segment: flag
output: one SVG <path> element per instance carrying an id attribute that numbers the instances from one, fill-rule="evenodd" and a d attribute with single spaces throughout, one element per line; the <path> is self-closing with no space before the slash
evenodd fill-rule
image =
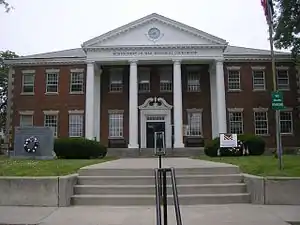
<path id="1" fill-rule="evenodd" d="M 224 134 L 224 140 L 233 140 L 233 136 L 230 134 Z"/>
<path id="2" fill-rule="evenodd" d="M 263 8 L 264 12 L 264 13 L 266 17 L 267 22 L 272 24 L 273 22 L 274 8 L 273 1 L 271 0 L 261 0 L 261 4 Z"/>

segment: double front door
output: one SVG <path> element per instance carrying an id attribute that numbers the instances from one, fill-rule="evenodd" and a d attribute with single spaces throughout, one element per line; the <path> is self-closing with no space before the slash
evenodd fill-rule
<path id="1" fill-rule="evenodd" d="M 147 139 L 146 144 L 147 142 L 147 148 L 154 148 L 154 143 L 155 137 L 154 139 L 155 132 L 165 132 L 165 122 L 146 122 L 146 127 L 147 127 L 146 131 Z"/>

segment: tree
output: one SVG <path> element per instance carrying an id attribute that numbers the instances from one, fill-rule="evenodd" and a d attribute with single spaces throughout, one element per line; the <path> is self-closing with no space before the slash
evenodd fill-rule
<path id="1" fill-rule="evenodd" d="M 8 4 L 6 0 L 0 0 L 0 5 L 4 5 L 6 13 L 7 12 L 8 12 L 13 8 L 9 3 Z"/>
<path id="2" fill-rule="evenodd" d="M 5 128 L 6 116 L 7 100 L 8 80 L 9 67 L 3 63 L 5 59 L 17 58 L 18 56 L 17 54 L 11 51 L 7 50 L 8 51 L 0 51 L 0 128 Z"/>
<path id="3" fill-rule="evenodd" d="M 275 5 L 274 30 L 275 31 L 274 38 L 274 43 L 276 48 L 281 49 L 291 49 L 293 58 L 299 62 L 300 52 L 300 0 L 274 0 Z"/>

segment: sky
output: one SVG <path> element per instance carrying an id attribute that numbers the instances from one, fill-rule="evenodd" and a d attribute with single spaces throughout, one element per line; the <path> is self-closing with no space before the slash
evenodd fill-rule
<path id="1" fill-rule="evenodd" d="M 229 44 L 244 47 L 263 49 L 269 49 L 268 32 L 268 28 L 261 5 L 261 0 L 146 0 L 49 0 L 7 0 L 14 8 L 11 12 L 5 13 L 4 7 L 0 7 L 1 34 L 0 35 L 0 51 L 10 50 L 15 52 L 19 55 L 27 55 L 46 52 L 75 48 L 79 48 L 83 42 L 152 13 L 157 13 L 169 18 L 175 20 L 211 34 L 226 40 Z"/>

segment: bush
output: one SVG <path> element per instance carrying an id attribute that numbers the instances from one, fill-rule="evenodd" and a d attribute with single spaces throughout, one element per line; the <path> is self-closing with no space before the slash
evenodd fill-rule
<path id="1" fill-rule="evenodd" d="M 98 142 L 93 140 L 89 140 L 84 138 L 59 138 L 55 140 L 54 147 L 54 151 L 56 155 L 58 158 L 71 159 L 85 159 L 98 158 L 102 158 L 106 156 L 107 152 L 107 148 Z"/>
<path id="2" fill-rule="evenodd" d="M 265 149 L 265 141 L 260 137 L 259 136 L 246 134 L 247 135 L 238 135 L 238 140 L 242 141 L 243 142 L 245 146 L 249 151 L 249 155 L 261 155 L 264 153 Z M 206 155 L 212 157 L 216 157 L 220 145 L 220 141 L 219 137 L 212 140 L 208 141 L 205 145 L 204 151 Z M 221 152 L 221 156 L 233 156 L 233 154 L 226 148 L 222 148 L 220 154 Z"/>

